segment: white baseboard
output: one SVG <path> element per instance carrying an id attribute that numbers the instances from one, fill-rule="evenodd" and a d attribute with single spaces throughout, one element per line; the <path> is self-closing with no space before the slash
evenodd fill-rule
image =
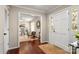
<path id="1" fill-rule="evenodd" d="M 47 41 L 39 41 L 42 43 L 49 42 Z"/>
<path id="2" fill-rule="evenodd" d="M 18 48 L 20 47 L 12 47 L 10 48 L 9 49 L 9 50 Z"/>

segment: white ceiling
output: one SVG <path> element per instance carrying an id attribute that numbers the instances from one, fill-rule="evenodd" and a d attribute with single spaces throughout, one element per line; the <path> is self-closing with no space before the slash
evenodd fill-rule
<path id="1" fill-rule="evenodd" d="M 24 7 L 27 7 L 40 10 L 42 11 L 46 11 L 46 12 L 50 10 L 50 9 L 54 9 L 61 6 L 57 5 L 24 5 Z"/>
<path id="2" fill-rule="evenodd" d="M 21 19 L 19 20 L 24 20 L 28 22 L 32 21 L 33 20 L 33 16 L 26 14 L 21 14 Z"/>
<path id="3" fill-rule="evenodd" d="M 47 13 L 53 11 L 54 11 L 59 8 L 63 7 L 67 7 L 69 5 L 17 5 L 20 7 L 25 8 L 29 8 L 35 10 L 36 10 Z"/>

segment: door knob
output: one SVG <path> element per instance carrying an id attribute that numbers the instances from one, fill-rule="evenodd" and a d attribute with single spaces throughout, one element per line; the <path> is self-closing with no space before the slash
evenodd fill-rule
<path id="1" fill-rule="evenodd" d="M 4 33 L 4 35 L 7 35 L 7 33 Z"/>
<path id="2" fill-rule="evenodd" d="M 54 32 L 56 32 L 54 28 L 53 31 Z"/>

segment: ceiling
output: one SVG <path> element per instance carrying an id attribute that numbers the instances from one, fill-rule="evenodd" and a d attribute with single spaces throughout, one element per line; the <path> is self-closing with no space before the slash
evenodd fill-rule
<path id="1" fill-rule="evenodd" d="M 40 11 L 46 13 L 50 13 L 48 12 L 54 11 L 59 8 L 63 7 L 67 7 L 69 5 L 15 5 L 18 7 L 24 8 L 28 8 L 34 10 Z"/>
<path id="2" fill-rule="evenodd" d="M 21 18 L 20 21 L 26 20 L 25 21 L 29 22 L 33 20 L 33 16 L 32 16 L 28 14 L 21 14 Z"/>
<path id="3" fill-rule="evenodd" d="M 23 7 L 26 7 L 39 10 L 42 11 L 48 12 L 50 9 L 54 9 L 53 10 L 61 6 L 59 5 L 23 5 Z"/>

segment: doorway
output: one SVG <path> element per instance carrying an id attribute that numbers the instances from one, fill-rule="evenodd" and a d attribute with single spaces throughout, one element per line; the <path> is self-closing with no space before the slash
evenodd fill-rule
<path id="1" fill-rule="evenodd" d="M 23 55 L 24 51 L 26 51 L 30 50 L 30 47 L 31 49 L 33 45 L 37 45 L 41 43 L 40 42 L 41 38 L 40 40 L 41 34 L 41 21 L 40 23 L 41 19 L 41 16 L 32 15 L 30 14 L 21 13 L 19 14 L 18 27 L 18 34 L 19 42 L 18 42 L 20 46 L 20 51 L 19 49 L 20 53 L 22 53 Z M 29 51 L 29 53 L 30 53 L 30 52 Z"/>

